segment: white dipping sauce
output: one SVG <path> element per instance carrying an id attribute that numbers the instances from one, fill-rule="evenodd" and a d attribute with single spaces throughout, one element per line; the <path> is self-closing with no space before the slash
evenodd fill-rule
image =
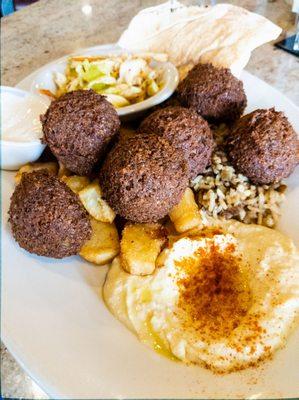
<path id="1" fill-rule="evenodd" d="M 42 136 L 42 128 L 40 120 L 40 115 L 45 113 L 48 106 L 48 101 L 45 99 L 36 95 L 20 91 L 9 90 L 10 88 L 1 91 L 1 139 L 6 141 L 19 142 L 30 142 L 39 140 Z"/>

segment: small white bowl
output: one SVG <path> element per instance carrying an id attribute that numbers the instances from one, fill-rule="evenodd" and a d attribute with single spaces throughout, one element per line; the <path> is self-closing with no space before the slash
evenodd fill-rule
<path id="1" fill-rule="evenodd" d="M 64 74 L 67 64 L 68 57 L 78 55 L 76 56 L 119 55 L 128 52 L 113 43 L 112 45 L 102 45 L 76 51 L 77 52 L 58 59 L 42 67 L 20 82 L 17 86 L 21 88 L 29 91 L 35 94 L 39 94 L 40 89 L 47 89 L 55 93 L 56 87 L 53 78 L 54 73 L 59 72 Z M 150 108 L 161 103 L 171 96 L 176 89 L 179 82 L 179 75 L 176 67 L 170 62 L 160 62 L 152 60 L 152 68 L 158 68 L 162 70 L 162 79 L 164 84 L 162 88 L 158 93 L 139 103 L 115 109 L 122 120 L 130 120 L 140 115 Z"/>
<path id="2" fill-rule="evenodd" d="M 40 156 L 45 148 L 45 144 L 42 144 L 41 140 L 37 139 L 21 141 L 2 139 L 3 127 L 1 123 L 1 169 L 8 170 L 16 170 L 26 163 L 36 161 Z M 21 98 L 24 99 L 29 96 L 34 96 L 36 99 L 40 106 L 40 110 L 46 111 L 49 101 L 42 96 L 38 96 L 26 91 L 11 87 L 1 86 L 1 101 L 5 102 L 5 96 L 9 94 L 12 100 L 11 94 L 16 97 L 16 101 Z M 28 133 L 25 129 L 20 129 L 20 135 Z M 39 118 L 39 111 L 35 118 Z"/>

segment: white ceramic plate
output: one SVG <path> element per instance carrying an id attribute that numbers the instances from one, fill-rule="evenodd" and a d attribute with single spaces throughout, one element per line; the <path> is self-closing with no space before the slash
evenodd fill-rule
<path id="1" fill-rule="evenodd" d="M 140 114 L 147 109 L 164 101 L 175 91 L 179 81 L 179 75 L 175 66 L 169 62 L 159 62 L 153 61 L 152 66 L 154 68 L 158 68 L 162 70 L 162 77 L 164 84 L 163 88 L 155 95 L 139 103 L 133 104 L 129 106 L 118 108 L 117 111 L 119 116 L 128 119 Z M 39 89 L 48 89 L 54 93 L 56 89 L 53 79 L 53 75 L 57 72 L 64 73 L 67 63 L 67 59 L 70 55 L 60 58 L 44 66 L 31 74 L 16 86 L 21 89 L 29 91 L 35 94 L 39 94 Z M 101 55 L 117 55 L 125 52 L 119 46 L 112 44 L 107 45 L 104 45 L 92 47 L 85 49 L 79 50 L 72 54 L 78 56 L 82 55 L 86 56 Z"/>
<path id="2" fill-rule="evenodd" d="M 31 255 L 19 248 L 12 238 L 7 221 L 9 199 L 14 187 L 13 173 L 2 173 L 2 205 L 3 209 L 2 258 L 2 337 L 8 348 L 36 382 L 53 398 L 219 398 L 272 398 L 297 397 L 299 390 L 298 368 L 299 356 L 299 329 L 291 335 L 285 348 L 277 353 L 272 361 L 266 362 L 258 368 L 222 376 L 218 376 L 203 368 L 187 366 L 164 358 L 143 345 L 119 322 L 107 310 L 101 298 L 101 288 L 107 271 L 106 267 L 96 267 L 83 261 L 78 257 L 69 258 L 61 262 Z M 244 71 L 242 78 L 248 98 L 248 111 L 274 106 L 286 113 L 294 127 L 299 133 L 299 109 L 278 91 Z M 288 179 L 289 189 L 279 228 L 291 236 L 299 246 L 299 169 Z M 32 75 L 18 86 L 23 87 L 33 81 Z"/>

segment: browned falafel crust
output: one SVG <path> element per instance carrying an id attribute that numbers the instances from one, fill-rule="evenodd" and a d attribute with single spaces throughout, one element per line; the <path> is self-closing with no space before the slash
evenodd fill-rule
<path id="1" fill-rule="evenodd" d="M 16 187 L 11 199 L 9 214 L 9 221 L 11 225 L 13 236 L 20 246 L 31 253 L 43 256 L 57 258 L 61 258 L 77 254 L 82 246 L 91 236 L 91 227 L 89 218 L 77 195 L 70 190 L 63 182 L 59 181 L 56 176 L 44 170 L 40 170 L 30 173 L 24 173 L 20 182 Z"/>
<path id="2" fill-rule="evenodd" d="M 80 90 L 67 93 L 53 101 L 45 114 L 41 118 L 43 128 L 44 142 L 49 145 L 50 149 L 60 162 L 73 172 L 82 175 L 88 175 L 99 161 L 106 149 L 109 142 L 118 132 L 120 125 L 120 121 L 116 111 L 112 105 L 102 96 L 91 90 Z"/>
<path id="3" fill-rule="evenodd" d="M 103 194 L 110 205 L 119 215 L 128 220 L 141 223 L 157 221 L 167 215 L 174 205 L 178 203 L 188 185 L 189 177 L 189 168 L 182 152 L 174 147 L 165 139 L 159 136 L 139 134 L 115 145 L 107 157 L 100 172 L 100 181 Z"/>
<path id="4" fill-rule="evenodd" d="M 227 145 L 228 155 L 233 166 L 240 172 L 246 176 L 255 184 L 268 184 L 278 182 L 292 173 L 298 162 L 298 141 L 296 133 L 283 112 L 278 112 L 273 108 L 270 109 L 258 109 L 244 116 L 236 123 L 234 128 L 228 138 Z"/>
<path id="5" fill-rule="evenodd" d="M 200 115 L 212 123 L 231 122 L 239 118 L 242 114 L 246 106 L 247 101 L 242 82 L 232 75 L 229 69 L 225 68 L 215 67 L 211 64 L 197 64 L 188 74 L 184 80 L 178 85 L 177 96 L 182 105 L 195 110 Z"/>
<path id="6" fill-rule="evenodd" d="M 178 106 L 170 106 L 156 111 L 149 115 L 140 125 L 139 131 L 150 134 L 156 134 L 165 138 L 177 148 L 182 150 L 189 165 L 191 179 L 195 178 L 198 174 L 203 173 L 205 169 L 210 162 L 211 158 L 211 154 L 214 146 L 213 140 L 213 136 L 208 123 L 193 110 Z"/>

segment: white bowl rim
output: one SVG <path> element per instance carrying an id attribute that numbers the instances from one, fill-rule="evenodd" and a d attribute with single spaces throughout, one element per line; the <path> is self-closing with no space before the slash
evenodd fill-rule
<path id="1" fill-rule="evenodd" d="M 0 85 L 0 93 L 5 92 L 9 92 L 22 94 L 24 98 L 29 95 L 37 98 L 43 102 L 44 104 L 45 102 L 44 96 L 25 90 L 21 89 L 17 87 L 13 87 L 4 85 Z M 1 147 L 2 145 L 9 146 L 29 146 L 40 145 L 45 146 L 41 141 L 41 139 L 36 139 L 28 141 L 20 141 L 6 140 L 1 138 L 3 137 L 0 137 L 1 141 Z"/>

